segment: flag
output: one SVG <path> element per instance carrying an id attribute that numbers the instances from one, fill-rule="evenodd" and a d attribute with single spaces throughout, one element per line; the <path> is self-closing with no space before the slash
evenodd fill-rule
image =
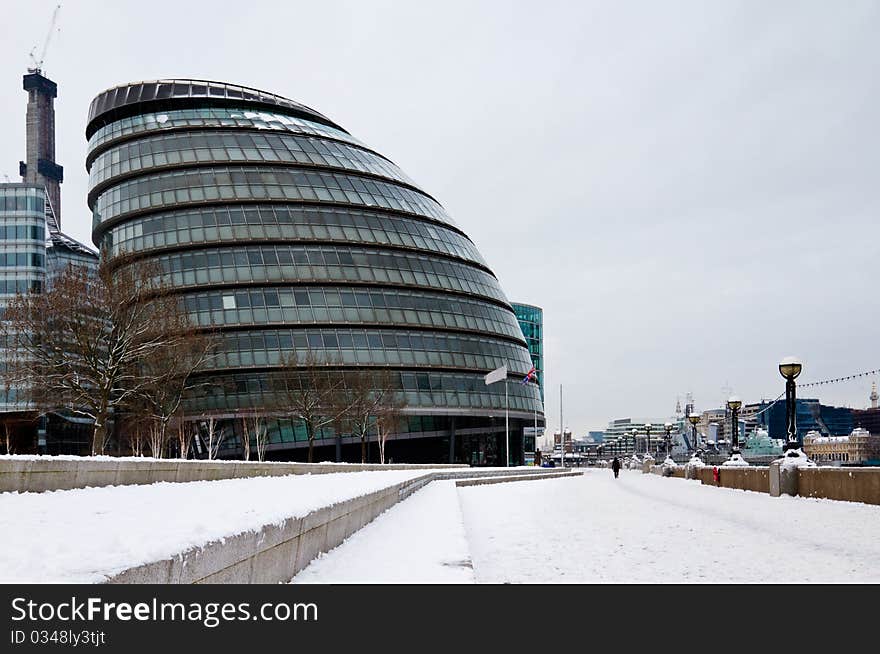
<path id="1" fill-rule="evenodd" d="M 506 365 L 498 368 L 489 373 L 485 377 L 485 384 L 488 385 L 506 379 L 507 375 L 507 369 Z"/>
<path id="2" fill-rule="evenodd" d="M 535 377 L 536 370 L 535 366 L 532 366 L 531 368 L 523 379 L 522 378 L 521 384 L 525 384 L 529 381 L 536 378 Z"/>

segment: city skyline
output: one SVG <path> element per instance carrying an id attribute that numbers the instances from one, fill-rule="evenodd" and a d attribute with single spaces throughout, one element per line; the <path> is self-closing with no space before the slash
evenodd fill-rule
<path id="1" fill-rule="evenodd" d="M 785 385 L 775 365 L 790 353 L 804 359 L 803 382 L 840 377 L 878 367 L 872 327 L 879 310 L 870 304 L 877 196 L 873 176 L 880 150 L 872 120 L 880 92 L 872 67 L 879 50 L 871 29 L 880 8 L 867 2 L 833 8 L 819 3 L 703 7 L 700 3 L 559 6 L 535 16 L 524 3 L 499 15 L 496 3 L 423 6 L 334 4 L 283 8 L 256 2 L 230 22 L 221 5 L 191 2 L 182 13 L 193 20 L 173 22 L 178 5 L 86 2 L 63 6 L 44 69 L 57 84 L 57 159 L 65 167 L 63 231 L 90 244 L 91 220 L 86 204 L 85 129 L 89 100 L 104 89 L 131 80 L 180 76 L 219 79 L 275 91 L 321 110 L 390 157 L 437 197 L 473 239 L 510 299 L 544 308 L 547 426 L 558 428 L 559 384 L 564 384 L 566 427 L 583 434 L 621 416 L 672 414 L 676 398 L 692 391 L 698 410 L 721 407 L 727 388 L 747 402 L 776 398 Z M 8 99 L 2 108 L 0 173 L 17 182 L 17 161 L 25 157 L 23 122 L 26 97 L 20 88 L 31 48 L 42 44 L 55 2 L 45 1 L 7 7 L 8 20 L 18 28 L 5 41 L 0 79 Z M 873 376 L 798 393 L 834 405 L 866 406 Z M 163 48 L 144 49 L 149 35 L 162 34 Z M 114 23 L 113 32 L 99 32 L 95 25 Z M 235 42 L 236 48 L 216 48 L 223 39 Z M 454 34 L 456 48 L 443 47 Z"/>

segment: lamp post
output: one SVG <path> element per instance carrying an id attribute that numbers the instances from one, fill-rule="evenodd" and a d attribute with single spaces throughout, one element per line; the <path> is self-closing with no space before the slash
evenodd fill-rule
<path id="1" fill-rule="evenodd" d="M 784 450 L 798 449 L 798 440 L 796 422 L 796 389 L 795 378 L 798 377 L 802 370 L 802 363 L 795 357 L 786 357 L 779 365 L 780 374 L 786 379 L 786 402 L 787 424 L 787 440 Z"/>
<path id="2" fill-rule="evenodd" d="M 695 413 L 691 413 L 688 417 L 688 421 L 692 424 L 693 436 L 693 440 L 694 456 L 698 458 L 700 457 L 700 452 L 698 448 L 697 428 L 697 424 L 700 422 L 701 416 Z"/>
<path id="3" fill-rule="evenodd" d="M 731 453 L 731 458 L 735 455 L 740 454 L 739 445 L 738 412 L 742 405 L 741 400 L 736 396 L 731 396 L 728 400 L 727 407 L 731 412 L 732 430 L 730 455 Z"/>
<path id="4" fill-rule="evenodd" d="M 638 429 L 634 427 L 631 431 L 633 442 L 633 444 L 632 451 L 634 457 L 636 454 L 637 447 L 636 446 L 637 441 Z"/>
<path id="5" fill-rule="evenodd" d="M 652 428 L 652 424 L 647 422 L 644 426 L 646 437 L 646 457 L 650 457 L 650 450 L 649 452 L 650 444 L 650 436 Z"/>
<path id="6" fill-rule="evenodd" d="M 666 422 L 664 425 L 665 434 L 666 458 L 670 458 L 671 433 L 674 425 L 670 422 Z"/>

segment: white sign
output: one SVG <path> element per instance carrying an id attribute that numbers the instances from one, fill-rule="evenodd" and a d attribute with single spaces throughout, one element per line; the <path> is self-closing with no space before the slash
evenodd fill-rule
<path id="1" fill-rule="evenodd" d="M 507 375 L 507 369 L 506 365 L 505 365 L 489 373 L 485 376 L 485 384 L 488 385 L 506 379 Z"/>

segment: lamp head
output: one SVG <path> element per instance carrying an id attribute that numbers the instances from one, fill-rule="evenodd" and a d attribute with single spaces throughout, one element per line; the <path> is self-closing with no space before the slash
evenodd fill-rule
<path id="1" fill-rule="evenodd" d="M 701 418 L 700 414 L 695 414 L 691 413 L 688 417 L 689 422 L 693 425 L 695 425 L 699 423 L 701 419 Z"/>
<path id="2" fill-rule="evenodd" d="M 796 357 L 790 356 L 783 359 L 779 364 L 779 371 L 784 378 L 788 380 L 793 380 L 801 373 L 802 367 L 802 362 Z"/>
<path id="3" fill-rule="evenodd" d="M 738 396 L 731 396 L 727 402 L 727 407 L 732 411 L 737 411 L 742 407 L 742 402 Z"/>

